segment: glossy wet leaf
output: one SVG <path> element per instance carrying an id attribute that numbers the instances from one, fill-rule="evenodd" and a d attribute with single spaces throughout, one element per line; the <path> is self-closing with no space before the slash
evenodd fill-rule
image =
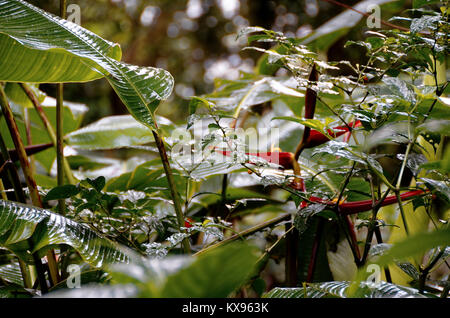
<path id="1" fill-rule="evenodd" d="M 324 210 L 327 206 L 323 204 L 311 204 L 299 210 L 295 217 L 294 224 L 300 234 L 304 233 L 307 229 L 309 220 L 315 215 L 319 213 Z"/>
<path id="2" fill-rule="evenodd" d="M 15 251 L 16 248 L 21 247 L 21 243 L 32 237 L 34 244 L 32 253 L 53 244 L 66 244 L 71 246 L 80 253 L 85 260 L 94 266 L 100 267 L 117 262 L 126 262 L 128 258 L 117 244 L 105 239 L 85 225 L 81 224 L 49 211 L 31 206 L 18 203 L 0 200 L 0 245 Z M 27 254 L 21 254 L 22 257 Z"/>
<path id="3" fill-rule="evenodd" d="M 44 296 L 47 298 L 133 298 L 138 295 L 138 291 L 137 287 L 131 284 L 123 285 L 114 285 L 110 286 L 104 285 L 95 285 L 93 284 L 90 286 L 83 287 L 79 289 L 76 288 L 71 290 L 66 289 L 55 291 Z"/>
<path id="4" fill-rule="evenodd" d="M 409 262 L 399 262 L 395 264 L 404 272 L 413 279 L 415 280 L 419 280 L 420 274 L 419 272 L 414 265 Z"/>
<path id="5" fill-rule="evenodd" d="M 304 288 L 275 288 L 263 296 L 266 298 L 344 298 L 348 298 L 347 293 L 350 283 L 346 281 L 331 281 L 328 282 L 309 284 Z M 358 289 L 358 293 L 356 297 L 365 298 L 425 298 L 425 296 L 419 294 L 418 290 L 381 281 L 379 284 L 373 283 L 361 282 Z"/>
<path id="6" fill-rule="evenodd" d="M 98 36 L 76 24 L 64 20 L 31 5 L 24 1 L 11 1 L 1 0 L 0 5 L 0 55 L 10 57 L 2 59 L 0 66 L 0 80 L 7 81 L 36 82 L 81 82 L 106 77 L 118 95 L 135 118 L 150 127 L 154 127 L 154 113 L 161 100 L 166 99 L 171 93 L 173 86 L 173 77 L 166 71 L 161 69 L 149 67 L 140 67 L 120 62 L 121 51 L 118 45 L 104 40 Z"/>
<path id="7" fill-rule="evenodd" d="M 418 33 L 424 31 L 426 31 L 435 30 L 438 22 L 440 21 L 440 17 L 436 16 L 424 15 L 424 16 L 412 20 L 410 27 L 411 32 L 414 33 Z"/>
<path id="8" fill-rule="evenodd" d="M 0 298 L 31 298 L 37 296 L 37 294 L 33 292 L 32 292 L 28 289 L 24 289 L 23 287 L 11 285 L 9 286 L 0 286 Z"/>
<path id="9" fill-rule="evenodd" d="M 450 187 L 448 183 L 448 182 L 430 179 L 431 178 L 422 178 L 422 179 L 430 190 L 435 190 L 437 193 L 439 195 L 449 202 L 450 202 Z"/>
<path id="10" fill-rule="evenodd" d="M 18 83 L 13 83 L 9 82 L 11 83 L 6 83 L 4 89 L 7 96 L 9 100 L 21 106 L 30 108 L 34 107 L 31 101 L 22 88 Z M 41 103 L 45 100 L 46 96 L 44 92 L 39 89 L 37 84 L 29 84 L 28 87 L 30 88 Z"/>
<path id="11" fill-rule="evenodd" d="M 164 176 L 164 170 L 160 159 L 156 159 L 144 163 L 136 167 L 132 172 L 128 172 L 123 174 L 108 181 L 106 188 L 107 191 L 117 191 L 136 190 L 141 191 L 150 190 L 153 188 L 158 188 L 167 187 L 167 180 Z"/>
<path id="12" fill-rule="evenodd" d="M 440 120 L 430 120 L 416 127 L 416 131 L 421 132 L 428 131 L 426 132 L 436 133 L 448 136 L 450 135 L 450 120 L 447 120 L 444 119 Z"/>
<path id="13" fill-rule="evenodd" d="M 416 103 L 416 95 L 414 91 L 414 88 L 408 83 L 398 78 L 390 77 L 384 77 L 383 80 L 389 90 L 394 96 L 402 99 L 412 104 Z"/>
<path id="14" fill-rule="evenodd" d="M 23 286 L 23 282 L 20 268 L 18 263 L 12 263 L 8 264 L 0 265 L 0 281 L 3 280 L 8 282 L 13 283 L 19 286 Z"/>

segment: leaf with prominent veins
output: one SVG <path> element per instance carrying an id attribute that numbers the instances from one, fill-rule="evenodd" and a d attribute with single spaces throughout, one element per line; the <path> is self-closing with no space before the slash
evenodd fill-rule
<path id="1" fill-rule="evenodd" d="M 64 20 L 20 0 L 0 0 L 0 57 L 0 81 L 47 83 L 76 82 L 85 82 L 104 77 L 108 80 L 120 98 L 135 118 L 151 128 L 155 129 L 154 113 L 160 102 L 169 97 L 173 89 L 174 81 L 170 73 L 160 68 L 134 66 L 120 61 L 121 55 L 121 49 L 117 44 L 107 41 L 76 24 Z"/>

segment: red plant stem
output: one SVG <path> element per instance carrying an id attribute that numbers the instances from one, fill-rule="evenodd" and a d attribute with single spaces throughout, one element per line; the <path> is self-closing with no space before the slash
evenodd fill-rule
<path id="1" fill-rule="evenodd" d="M 317 93 L 312 88 L 308 87 L 305 94 L 305 112 L 304 119 L 310 119 L 314 118 L 315 109 L 317 100 Z M 299 158 L 301 153 L 305 147 L 309 138 L 311 129 L 310 127 L 305 126 L 302 138 L 299 144 L 297 145 L 294 156 L 294 160 L 297 161 Z M 318 81 L 318 73 L 314 64 L 313 66 L 308 79 L 309 83 Z"/>
<path id="2" fill-rule="evenodd" d="M 338 212 L 343 215 L 347 215 L 354 214 L 366 211 L 372 209 L 372 199 L 360 201 L 342 203 L 338 205 Z M 412 199 L 426 193 L 426 191 L 420 190 L 415 190 L 406 192 L 400 195 L 401 200 L 404 201 Z M 312 196 L 308 200 L 314 203 L 318 203 L 328 205 L 331 207 L 335 206 L 337 204 L 335 202 Z M 397 203 L 397 199 L 396 195 L 392 195 L 387 197 L 380 205 L 381 207 Z"/>

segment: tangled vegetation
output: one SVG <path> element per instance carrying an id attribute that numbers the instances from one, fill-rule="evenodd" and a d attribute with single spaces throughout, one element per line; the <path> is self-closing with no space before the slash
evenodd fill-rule
<path id="1" fill-rule="evenodd" d="M 247 49 L 261 54 L 254 71 L 241 73 L 238 79 L 215 79 L 213 92 L 190 98 L 188 119 L 179 124 L 157 114 L 158 106 L 170 97 L 175 80 L 165 69 L 132 65 L 121 61 L 121 47 L 78 25 L 41 10 L 23 0 L 0 0 L 0 151 L 0 297 L 269 297 L 448 297 L 449 285 L 450 147 L 450 88 L 448 84 L 449 22 L 449 1 L 413 1 L 413 9 L 389 20 L 387 28 L 368 30 L 364 41 L 348 41 L 342 50 L 359 50 L 365 54 L 359 63 L 325 60 L 322 52 L 336 32 L 347 29 L 349 9 L 336 17 L 332 29 L 326 26 L 301 39 L 255 26 L 242 28 L 236 38 L 248 40 Z M 63 84 L 106 79 L 130 114 L 104 117 L 93 123 L 80 127 L 88 105 L 63 101 Z M 53 99 L 39 88 L 40 82 L 57 84 L 57 95 Z M 125 160 L 109 157 L 108 153 L 125 149 L 134 155 Z M 82 289 L 72 288 L 78 281 Z"/>

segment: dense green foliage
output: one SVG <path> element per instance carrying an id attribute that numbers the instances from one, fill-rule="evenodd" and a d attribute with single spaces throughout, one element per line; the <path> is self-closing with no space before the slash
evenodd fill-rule
<path id="1" fill-rule="evenodd" d="M 177 85 L 169 72 L 160 68 L 137 66 L 123 62 L 121 47 L 82 27 L 55 16 L 21 0 L 0 0 L 0 105 L 0 173 L 0 297 L 47 295 L 51 297 L 338 297 L 448 297 L 450 240 L 449 217 L 450 208 L 449 87 L 448 75 L 449 31 L 449 3 L 413 1 L 413 8 L 384 22 L 385 28 L 367 29 L 363 40 L 351 40 L 339 49 L 365 52 L 357 61 L 325 59 L 331 46 L 357 26 L 364 16 L 347 9 L 303 38 L 258 26 L 241 28 L 235 38 L 248 44 L 243 51 L 259 54 L 253 71 L 241 71 L 237 79 L 215 78 L 213 92 L 190 98 L 183 123 L 155 114 Z M 131 114 L 104 117 L 82 127 L 82 119 L 90 105 L 64 102 L 62 106 L 63 141 L 55 136 L 57 101 L 40 89 L 40 83 L 88 82 L 105 78 Z M 66 155 L 56 164 L 54 148 L 41 151 L 26 146 L 64 142 Z M 71 265 L 77 265 L 82 290 L 72 289 Z M 365 11 L 370 1 L 356 3 L 355 10 Z M 393 1 L 381 0 L 375 2 L 383 8 Z"/>

